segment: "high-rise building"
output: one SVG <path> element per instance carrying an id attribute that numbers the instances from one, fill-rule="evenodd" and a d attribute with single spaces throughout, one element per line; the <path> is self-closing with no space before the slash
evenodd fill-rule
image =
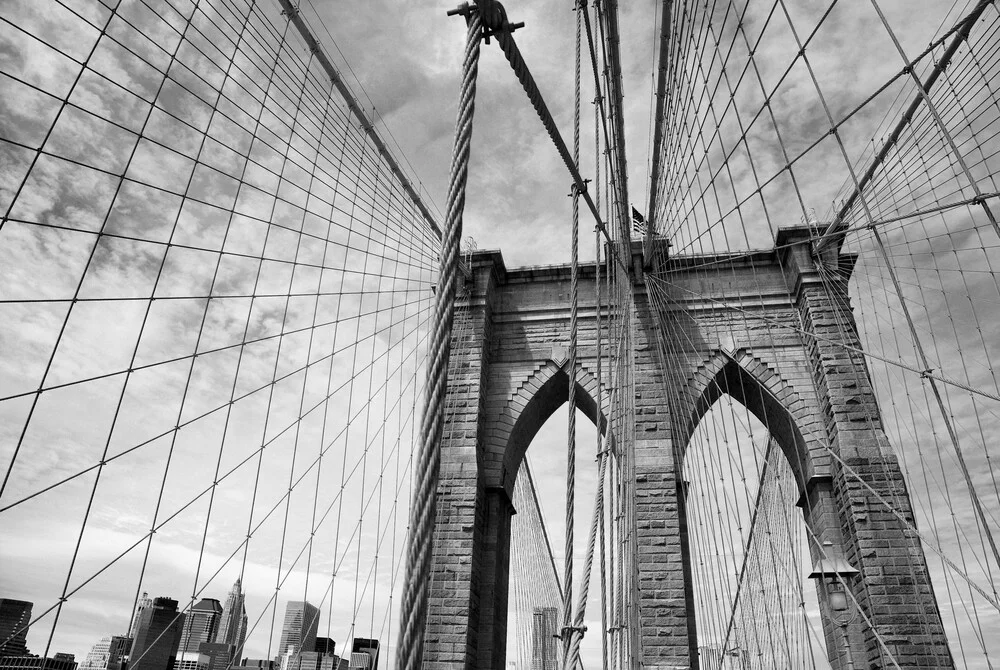
<path id="1" fill-rule="evenodd" d="M 79 670 L 122 670 L 130 650 L 132 639 L 126 636 L 116 636 L 110 635 L 103 637 L 94 645 L 84 661 L 80 665 Z"/>
<path id="2" fill-rule="evenodd" d="M 2 598 L 0 602 L 0 656 L 21 656 L 27 654 L 26 639 L 28 627 L 31 617 L 33 603 L 24 601 Z"/>
<path id="3" fill-rule="evenodd" d="M 301 601 L 290 601 L 286 606 L 285 616 L 278 651 L 279 656 L 290 652 L 313 651 L 315 647 L 319 620 L 319 609 L 307 602 Z"/>
<path id="4" fill-rule="evenodd" d="M 177 611 L 177 601 L 169 598 L 162 597 L 154 599 L 150 607 L 144 608 L 136 623 L 129 658 L 129 670 L 173 670 L 184 624 L 184 614 Z"/>
<path id="5" fill-rule="evenodd" d="M 144 591 L 141 597 L 137 600 L 131 624 L 128 632 L 128 636 L 134 639 L 137 625 L 141 614 L 145 609 L 152 607 L 152 600 L 148 595 L 148 593 Z"/>
<path id="6" fill-rule="evenodd" d="M 352 644 L 352 650 L 350 664 L 349 668 L 364 668 L 368 670 L 377 670 L 378 666 L 380 642 L 376 639 L 361 638 L 355 637 Z"/>
<path id="7" fill-rule="evenodd" d="M 533 611 L 532 630 L 532 670 L 558 670 L 559 648 L 555 635 L 559 634 L 558 623 L 558 610 L 553 607 L 535 607 Z"/>
<path id="8" fill-rule="evenodd" d="M 218 600 L 209 598 L 203 598 L 194 605 L 185 615 L 184 626 L 182 630 L 179 652 L 197 654 L 202 644 L 214 642 L 217 636 L 220 620 L 224 609 Z"/>
<path id="9" fill-rule="evenodd" d="M 241 580 L 237 579 L 229 593 L 225 602 L 215 641 L 219 643 L 225 643 L 233 646 L 237 657 L 242 655 L 246 636 L 248 620 L 245 607 L 245 596 L 242 590 Z M 239 658 L 232 658 L 231 663 L 236 664 Z"/>

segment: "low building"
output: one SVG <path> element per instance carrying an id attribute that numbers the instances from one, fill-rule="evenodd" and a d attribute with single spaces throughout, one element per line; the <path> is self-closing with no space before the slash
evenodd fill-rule
<path id="1" fill-rule="evenodd" d="M 0 670 L 77 670 L 77 665 L 74 654 L 57 653 L 54 657 L 42 657 L 29 655 L 21 656 L 6 656 L 0 657 Z"/>
<path id="2" fill-rule="evenodd" d="M 195 652 L 181 652 L 177 654 L 172 670 L 208 670 L 210 659 L 208 655 Z"/>
<path id="3" fill-rule="evenodd" d="M 278 670 L 280 665 L 278 661 L 270 659 L 255 659 L 245 658 L 238 664 L 234 664 L 230 666 L 230 670 L 239 670 L 243 669 L 254 670 Z"/>
<path id="4" fill-rule="evenodd" d="M 231 660 L 235 652 L 235 648 L 232 644 L 217 642 L 207 642 L 200 644 L 199 649 L 200 654 L 208 657 L 208 670 L 225 670 L 230 666 Z"/>
<path id="5" fill-rule="evenodd" d="M 343 659 L 333 653 L 305 652 L 298 653 L 290 652 L 281 657 L 280 670 L 345 670 L 348 666 L 347 659 Z"/>
<path id="6" fill-rule="evenodd" d="M 132 640 L 128 636 L 112 635 L 103 637 L 94 645 L 84 661 L 80 665 L 80 670 L 124 670 Z"/>
<path id="7" fill-rule="evenodd" d="M 377 639 L 362 638 L 354 637 L 352 645 L 351 663 L 349 667 L 354 668 L 363 668 L 369 670 L 378 670 L 380 643 Z"/>

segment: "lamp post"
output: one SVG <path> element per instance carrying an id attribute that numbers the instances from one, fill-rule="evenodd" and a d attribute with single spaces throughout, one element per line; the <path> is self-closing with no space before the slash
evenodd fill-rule
<path id="1" fill-rule="evenodd" d="M 809 579 L 816 579 L 819 587 L 821 610 L 825 603 L 829 620 L 838 627 L 846 663 L 845 670 L 854 670 L 849 637 L 848 628 L 856 619 L 858 612 L 857 607 L 851 607 L 846 592 L 850 581 L 860 572 L 842 558 L 829 556 L 832 543 L 825 541 L 823 550 L 826 557 L 819 560 L 810 574 Z"/>

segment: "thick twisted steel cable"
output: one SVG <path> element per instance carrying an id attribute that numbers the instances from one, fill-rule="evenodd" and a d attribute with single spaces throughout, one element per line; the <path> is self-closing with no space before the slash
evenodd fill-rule
<path id="1" fill-rule="evenodd" d="M 571 280 L 568 375 L 568 416 L 564 574 L 562 643 L 563 647 L 563 669 L 574 667 L 573 649 L 579 650 L 579 629 L 573 628 L 573 570 L 575 506 L 576 418 L 576 403 L 579 283 L 578 278 L 579 266 L 579 201 L 580 189 L 575 183 L 572 190 L 571 261 Z M 582 9 L 576 5 L 573 138 L 573 165 L 579 165 L 580 145 L 581 51 Z"/>
<path id="2" fill-rule="evenodd" d="M 596 302 L 595 319 L 596 343 L 596 389 L 597 405 L 599 409 L 596 434 L 597 457 L 600 461 L 602 470 L 599 484 L 598 499 L 600 507 L 599 520 L 600 564 L 599 570 L 600 576 L 602 670 L 608 670 L 608 622 L 607 617 L 608 609 L 606 563 L 607 540 L 605 527 L 604 486 L 606 467 L 606 458 L 602 446 L 602 432 L 604 425 L 602 391 L 602 346 L 601 317 L 602 305 L 601 276 L 601 239 L 599 230 L 595 229 L 595 284 Z M 600 151 L 599 126 L 601 116 L 599 108 L 600 82 L 596 80 L 595 123 L 595 202 L 600 208 L 601 165 L 602 159 Z M 592 47 L 591 52 L 596 77 L 597 73 L 596 60 Z M 589 29 L 589 19 L 585 16 L 586 25 Z M 608 424 L 609 437 L 611 432 Z"/>
<path id="3" fill-rule="evenodd" d="M 436 494 L 440 465 L 440 443 L 443 425 L 444 406 L 459 259 L 459 253 L 471 141 L 481 33 L 481 16 L 478 10 L 466 13 L 467 34 L 456 135 L 446 206 L 446 219 L 442 239 L 439 292 L 435 310 L 434 327 L 430 348 L 426 402 L 421 428 L 421 440 L 415 476 L 416 484 L 410 518 L 410 532 L 407 550 L 407 569 L 400 610 L 400 629 L 397 662 L 398 670 L 412 670 L 421 666 L 431 575 L 431 556 L 436 508 Z"/>
<path id="4" fill-rule="evenodd" d="M 572 662 L 569 667 L 574 668 L 582 667 L 580 652 L 581 643 L 583 638 L 586 607 L 589 597 L 590 580 L 592 572 L 599 526 L 604 513 L 603 501 L 607 462 L 606 454 L 601 450 L 600 427 L 603 418 L 598 412 L 598 457 L 599 463 L 598 486 L 595 498 L 594 512 L 588 540 L 588 547 L 577 606 L 571 636 L 570 658 Z M 598 409 L 601 406 L 598 393 Z"/>

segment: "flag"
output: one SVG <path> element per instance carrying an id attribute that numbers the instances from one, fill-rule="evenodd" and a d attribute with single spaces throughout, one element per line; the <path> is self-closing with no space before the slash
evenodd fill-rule
<path id="1" fill-rule="evenodd" d="M 646 223 L 644 218 L 638 210 L 632 205 L 632 236 L 643 237 L 646 235 L 647 229 Z"/>

